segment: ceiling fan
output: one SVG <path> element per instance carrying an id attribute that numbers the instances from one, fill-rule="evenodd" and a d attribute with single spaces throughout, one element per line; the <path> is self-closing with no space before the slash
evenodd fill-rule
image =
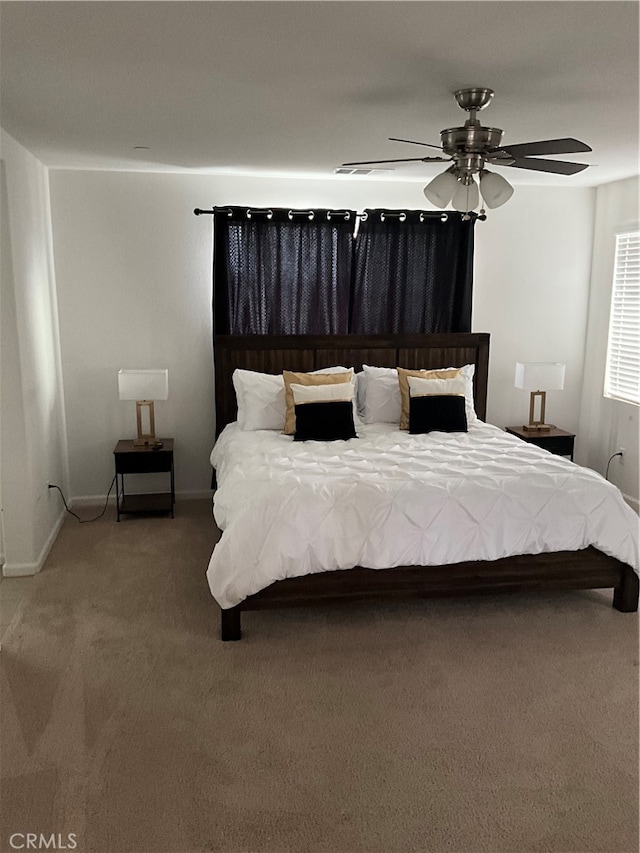
<path id="1" fill-rule="evenodd" d="M 396 138 L 389 140 L 440 149 L 445 156 L 431 156 L 347 163 L 343 166 L 358 166 L 388 163 L 423 162 L 452 162 L 451 166 L 431 181 L 424 189 L 425 196 L 437 207 L 444 208 L 451 202 L 455 209 L 462 211 L 466 216 L 480 204 L 480 194 L 487 208 L 496 208 L 507 202 L 513 193 L 513 188 L 502 176 L 487 169 L 487 164 L 567 175 L 577 174 L 587 168 L 589 164 L 544 159 L 539 156 L 591 152 L 590 146 L 573 138 L 563 138 L 502 146 L 503 129 L 482 126 L 475 116 L 491 102 L 495 92 L 491 88 L 474 87 L 455 90 L 454 95 L 459 106 L 470 114 L 463 127 L 448 128 L 441 131 L 441 145 Z M 480 177 L 477 184 L 474 178 L 476 174 Z"/>

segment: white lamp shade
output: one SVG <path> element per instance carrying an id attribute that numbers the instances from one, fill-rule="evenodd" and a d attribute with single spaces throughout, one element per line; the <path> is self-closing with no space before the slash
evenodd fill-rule
<path id="1" fill-rule="evenodd" d="M 458 185 L 457 179 L 453 173 L 447 170 L 434 178 L 423 190 L 424 194 L 429 201 L 439 208 L 445 208 L 449 203 L 453 197 Z"/>
<path id="2" fill-rule="evenodd" d="M 505 178 L 498 174 L 486 170 L 482 172 L 480 179 L 480 188 L 486 208 L 494 209 L 506 203 L 513 196 L 514 189 Z"/>
<path id="3" fill-rule="evenodd" d="M 466 184 L 459 183 L 452 200 L 452 204 L 455 209 L 462 212 L 468 212 L 473 210 L 478 206 L 480 198 L 478 186 L 472 178 L 471 184 Z"/>
<path id="4" fill-rule="evenodd" d="M 517 363 L 515 374 L 515 387 L 526 390 L 534 391 L 564 390 L 565 365 L 560 363 L 539 363 Z"/>
<path id="5" fill-rule="evenodd" d="M 166 400 L 168 396 L 168 369 L 120 369 L 118 374 L 119 400 Z"/>

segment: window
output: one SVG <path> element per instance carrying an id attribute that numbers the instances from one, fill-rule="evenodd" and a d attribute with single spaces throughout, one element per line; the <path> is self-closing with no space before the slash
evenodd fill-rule
<path id="1" fill-rule="evenodd" d="M 616 237 L 616 247 L 605 381 L 604 395 L 640 405 L 640 231 L 620 233 Z"/>

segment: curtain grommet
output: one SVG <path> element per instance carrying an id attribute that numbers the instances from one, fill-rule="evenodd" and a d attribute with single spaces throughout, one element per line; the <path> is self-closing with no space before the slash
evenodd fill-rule
<path id="1" fill-rule="evenodd" d="M 267 219 L 272 219 L 274 214 L 273 215 L 273 210 L 269 209 L 255 209 L 247 208 L 246 215 L 247 219 L 251 219 L 254 214 L 266 214 Z"/>

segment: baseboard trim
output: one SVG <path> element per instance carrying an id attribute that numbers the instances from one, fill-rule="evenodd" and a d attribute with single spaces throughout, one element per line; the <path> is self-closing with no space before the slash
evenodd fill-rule
<path id="1" fill-rule="evenodd" d="M 184 500 L 188 500 L 205 499 L 203 498 L 211 499 L 213 496 L 213 490 L 208 489 L 201 491 L 193 491 L 177 492 L 176 497 Z"/>
<path id="2" fill-rule="evenodd" d="M 72 498 L 70 504 L 71 508 L 93 505 L 104 506 L 106 495 L 86 495 Z M 176 491 L 176 500 L 191 500 L 209 498 L 213 497 L 213 490 Z M 115 495 L 109 495 L 108 504 L 115 506 Z"/>
<path id="3" fill-rule="evenodd" d="M 84 496 L 80 496 L 74 497 L 69 501 L 70 509 L 85 505 L 98 505 L 102 506 L 105 504 L 106 496 L 104 495 L 88 495 Z M 110 495 L 108 499 L 108 505 L 115 505 L 115 495 Z"/>
<path id="4" fill-rule="evenodd" d="M 40 572 L 55 541 L 65 519 L 66 512 L 63 510 L 54 525 L 36 561 L 32 563 L 5 563 L 2 567 L 2 575 L 5 577 L 18 577 L 35 575 Z"/>

